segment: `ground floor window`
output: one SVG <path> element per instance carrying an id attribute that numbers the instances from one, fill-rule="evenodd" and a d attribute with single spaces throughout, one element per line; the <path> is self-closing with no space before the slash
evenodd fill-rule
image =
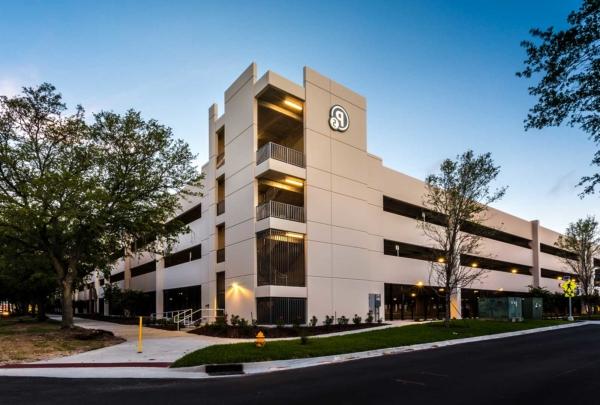
<path id="1" fill-rule="evenodd" d="M 384 285 L 385 293 L 384 301 L 385 309 L 385 320 L 396 320 L 441 319 L 444 317 L 445 309 L 444 291 L 434 287 L 396 284 L 386 284 Z"/>
<path id="2" fill-rule="evenodd" d="M 306 298 L 269 297 L 262 298 L 257 298 L 257 321 L 261 324 L 293 324 L 295 323 L 302 324 L 306 323 Z"/>
<path id="3" fill-rule="evenodd" d="M 199 285 L 187 287 L 163 290 L 164 306 L 164 310 L 165 312 L 189 309 L 199 309 L 202 307 L 201 296 L 201 286 Z"/>
<path id="4" fill-rule="evenodd" d="M 108 314 L 122 316 L 148 316 L 156 311 L 156 291 L 151 291 L 149 292 L 144 292 L 140 295 L 136 294 L 133 296 L 125 297 L 115 302 L 108 301 Z M 99 306 L 98 310 L 94 312 L 104 315 L 104 306 L 105 300 L 100 298 L 99 302 Z"/>

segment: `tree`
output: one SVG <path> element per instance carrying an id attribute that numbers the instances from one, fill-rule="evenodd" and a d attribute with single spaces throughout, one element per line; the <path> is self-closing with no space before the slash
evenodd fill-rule
<path id="1" fill-rule="evenodd" d="M 557 247 L 573 253 L 573 255 L 565 255 L 562 260 L 577 276 L 579 283 L 580 294 L 582 298 L 582 307 L 587 313 L 591 313 L 590 308 L 590 301 L 594 295 L 594 274 L 595 270 L 594 259 L 600 252 L 600 229 L 597 221 L 592 215 L 585 218 L 581 219 L 569 224 L 564 234 L 559 237 L 556 243 Z"/>
<path id="2" fill-rule="evenodd" d="M 529 87 L 529 94 L 537 98 L 536 104 L 531 108 L 525 122 L 525 129 L 542 129 L 546 127 L 559 126 L 564 123 L 572 127 L 580 127 L 596 144 L 600 144 L 600 0 L 584 0 L 580 9 L 571 13 L 567 18 L 568 28 L 556 32 L 553 27 L 543 30 L 537 28 L 530 30 L 533 40 L 522 41 L 521 45 L 526 49 L 527 57 L 524 70 L 517 72 L 517 77 L 532 78 L 540 78 L 535 84 Z M 594 189 L 600 182 L 600 172 L 581 179 L 580 185 L 584 185 L 584 194 L 594 193 Z M 600 166 L 600 151 L 596 151 L 592 165 Z"/>
<path id="3" fill-rule="evenodd" d="M 447 159 L 442 162 L 439 173 L 429 175 L 426 179 L 426 190 L 423 197 L 423 206 L 433 214 L 428 217 L 425 213 L 419 224 L 425 235 L 432 241 L 437 257 L 432 259 L 429 284 L 444 287 L 445 303 L 445 325 L 449 326 L 451 314 L 451 295 L 461 288 L 467 287 L 486 273 L 482 270 L 470 267 L 461 262 L 461 255 L 476 255 L 479 247 L 481 236 L 462 231 L 464 226 L 472 227 L 482 223 L 485 219 L 487 205 L 502 198 L 505 192 L 505 187 L 492 190 L 491 183 L 497 178 L 500 168 L 494 165 L 490 153 L 477 156 L 470 150 L 456 157 L 456 160 Z"/>
<path id="4" fill-rule="evenodd" d="M 41 320 L 45 319 L 45 309 L 51 295 L 55 293 L 57 287 L 56 282 L 56 277 L 49 262 L 45 256 L 39 252 L 33 252 L 0 237 L 0 244 L 2 251 L 0 255 L 0 301 L 6 300 L 16 305 L 18 313 L 25 314 L 30 304 L 34 314 Z"/>
<path id="5" fill-rule="evenodd" d="M 90 123 L 86 122 L 83 108 L 79 106 L 69 115 L 60 95 L 52 85 L 45 83 L 36 88 L 23 88 L 23 94 L 11 98 L 0 96 L 0 231 L 30 250 L 43 252 L 54 270 L 62 296 L 62 327 L 69 328 L 73 326 L 72 294 L 74 285 L 96 270 L 107 271 L 116 258 L 128 253 L 131 245 L 137 239 L 146 238 L 147 249 L 159 249 L 172 243 L 177 235 L 187 227 L 181 221 L 168 221 L 180 206 L 180 198 L 199 194 L 201 177 L 193 163 L 194 156 L 185 142 L 173 139 L 172 130 L 153 120 L 144 121 L 139 112 L 131 110 L 122 115 L 110 112 L 101 112 L 94 115 Z"/>

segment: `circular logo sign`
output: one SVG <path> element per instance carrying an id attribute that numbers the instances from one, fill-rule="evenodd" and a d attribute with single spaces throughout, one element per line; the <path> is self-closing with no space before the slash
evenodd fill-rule
<path id="1" fill-rule="evenodd" d="M 342 106 L 338 105 L 331 106 L 329 117 L 329 124 L 332 130 L 338 131 L 340 132 L 344 132 L 348 129 L 349 125 L 349 117 L 347 112 Z"/>

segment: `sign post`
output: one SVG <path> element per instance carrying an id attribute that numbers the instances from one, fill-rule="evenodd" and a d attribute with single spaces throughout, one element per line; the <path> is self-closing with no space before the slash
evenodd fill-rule
<path id="1" fill-rule="evenodd" d="M 569 310 L 568 321 L 573 321 L 574 319 L 572 315 L 572 297 L 574 297 L 576 293 L 577 287 L 577 283 L 569 277 L 566 280 L 561 286 L 562 287 L 564 292 L 564 296 L 568 298 L 569 300 Z"/>

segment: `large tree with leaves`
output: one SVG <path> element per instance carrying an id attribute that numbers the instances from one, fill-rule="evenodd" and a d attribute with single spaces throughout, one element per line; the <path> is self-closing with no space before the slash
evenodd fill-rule
<path id="1" fill-rule="evenodd" d="M 600 225 L 592 215 L 569 224 L 564 234 L 559 237 L 556 245 L 560 248 L 574 254 L 563 258 L 564 264 L 577 275 L 580 292 L 582 299 L 582 307 L 588 313 L 590 313 L 590 300 L 594 293 L 594 277 L 595 269 L 594 258 L 600 254 Z"/>
<path id="2" fill-rule="evenodd" d="M 530 110 L 525 122 L 526 129 L 534 128 L 539 129 L 566 124 L 572 127 L 577 127 L 584 131 L 596 144 L 600 144 L 600 0 L 584 0 L 579 10 L 573 12 L 567 17 L 568 27 L 562 30 L 556 30 L 552 27 L 545 29 L 534 28 L 530 32 L 533 39 L 521 42 L 527 53 L 524 69 L 516 75 L 537 81 L 529 89 L 529 93 L 537 99 L 535 104 Z M 585 186 L 584 193 L 593 193 L 600 180 L 600 172 L 583 178 L 580 184 Z M 592 163 L 600 167 L 600 150 L 595 154 Z"/>
<path id="3" fill-rule="evenodd" d="M 484 276 L 484 270 L 466 265 L 460 260 L 462 255 L 477 255 L 481 236 L 464 231 L 486 220 L 487 205 L 503 197 L 506 187 L 493 189 L 492 184 L 497 178 L 500 168 L 493 163 L 490 153 L 476 155 L 470 150 L 454 159 L 447 159 L 442 162 L 438 173 L 429 175 L 426 179 L 426 190 L 423 197 L 423 205 L 432 215 L 424 214 L 418 224 L 431 241 L 436 254 L 431 260 L 430 285 L 444 287 L 445 307 L 445 325 L 449 326 L 451 314 L 451 296 L 460 288 L 465 288 Z"/>
<path id="4" fill-rule="evenodd" d="M 150 246 L 168 245 L 186 226 L 178 221 L 168 221 L 176 212 L 182 194 L 193 194 L 202 178 L 193 164 L 194 156 L 185 142 L 173 138 L 172 130 L 153 120 L 144 120 L 139 113 L 131 110 L 122 115 L 110 112 L 99 112 L 88 122 L 81 107 L 69 113 L 60 95 L 51 84 L 43 84 L 35 88 L 24 88 L 22 94 L 11 98 L 0 96 L 0 230 L 26 249 L 44 252 L 54 271 L 62 296 L 62 327 L 72 327 L 72 302 L 73 286 L 97 269 L 107 270 L 115 258 L 126 252 L 134 240 L 144 237 Z"/>
<path id="5" fill-rule="evenodd" d="M 51 295 L 57 291 L 56 276 L 44 252 L 31 250 L 11 239 L 6 239 L 0 232 L 0 301 L 7 300 L 15 305 L 18 313 L 25 314 L 30 305 L 32 309 L 32 315 L 35 312 L 39 320 L 45 319 L 45 310 Z"/>

